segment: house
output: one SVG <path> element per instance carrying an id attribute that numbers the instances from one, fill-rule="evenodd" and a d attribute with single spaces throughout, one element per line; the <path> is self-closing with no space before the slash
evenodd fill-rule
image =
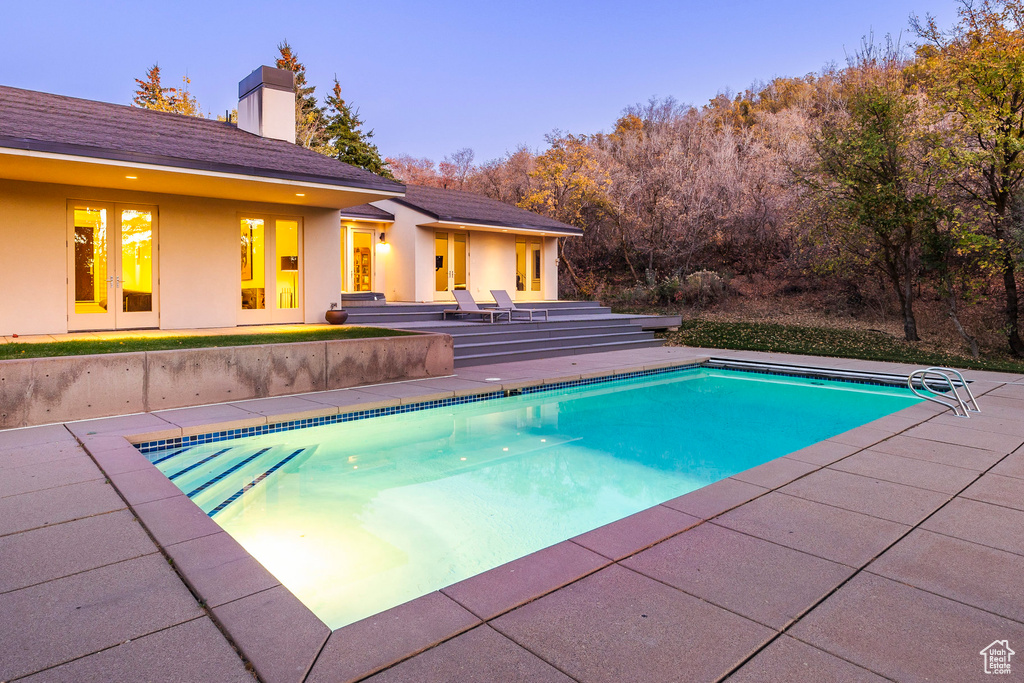
<path id="1" fill-rule="evenodd" d="M 239 83 L 239 125 L 0 86 L 0 292 L 0 335 L 54 334 L 84 330 L 205 328 L 274 323 L 318 323 L 340 292 L 377 288 L 392 300 L 429 301 L 463 285 L 479 295 L 490 286 L 516 290 L 516 271 L 522 272 L 519 298 L 555 298 L 557 291 L 555 235 L 579 234 L 579 230 L 497 202 L 465 194 L 405 186 L 295 145 L 293 73 L 262 66 Z"/>
<path id="2" fill-rule="evenodd" d="M 467 288 L 477 300 L 489 300 L 491 289 L 504 289 L 519 301 L 557 299 L 558 237 L 582 235 L 580 229 L 477 194 L 408 184 L 404 195 L 341 211 L 347 245 L 344 292 L 377 291 L 384 293 L 388 301 L 430 302 L 452 300 L 451 290 Z"/>

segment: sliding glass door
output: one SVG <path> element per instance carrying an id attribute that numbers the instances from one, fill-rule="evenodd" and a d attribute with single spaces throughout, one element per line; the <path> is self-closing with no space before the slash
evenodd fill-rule
<path id="1" fill-rule="evenodd" d="M 157 212 L 156 207 L 86 202 L 70 202 L 68 208 L 68 280 L 69 290 L 68 327 L 70 331 L 146 328 L 159 327 L 158 288 Z"/>

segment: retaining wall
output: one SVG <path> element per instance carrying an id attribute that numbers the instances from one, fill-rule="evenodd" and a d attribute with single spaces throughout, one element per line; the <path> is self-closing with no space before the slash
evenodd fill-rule
<path id="1" fill-rule="evenodd" d="M 453 374 L 453 342 L 449 335 L 418 334 L 407 336 L 94 355 L 8 360 L 0 361 L 0 429 L 241 400 L 346 388 L 368 384 Z"/>

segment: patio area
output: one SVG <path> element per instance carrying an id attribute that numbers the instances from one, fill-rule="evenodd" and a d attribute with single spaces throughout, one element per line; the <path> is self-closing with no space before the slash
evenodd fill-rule
<path id="1" fill-rule="evenodd" d="M 127 443 L 248 426 L 676 365 L 717 357 L 904 374 L 915 368 L 886 363 L 707 349 L 661 347 L 460 368 L 454 376 L 206 406 L 0 432 L 0 681 L 236 680 L 291 681 L 897 681 L 986 680 L 981 650 L 997 639 L 1024 645 L 1024 533 L 1024 376 L 968 371 L 983 412 L 967 420 L 927 402 L 886 417 L 335 631 L 328 628 Z"/>

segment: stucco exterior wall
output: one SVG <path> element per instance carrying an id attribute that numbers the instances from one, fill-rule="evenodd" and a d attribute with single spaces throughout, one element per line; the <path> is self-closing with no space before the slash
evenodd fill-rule
<path id="1" fill-rule="evenodd" d="M 324 315 L 332 303 L 340 303 L 342 271 L 341 244 L 342 232 L 337 211 L 324 210 L 309 213 L 305 216 L 304 251 L 305 262 L 304 277 L 304 323 L 321 323 L 325 321 Z"/>
<path id="2" fill-rule="evenodd" d="M 473 231 L 469 237 L 469 290 L 477 302 L 492 301 L 491 289 L 505 289 L 514 299 L 516 295 L 515 266 L 515 235 L 510 233 L 499 233 L 480 231 Z"/>
<path id="3" fill-rule="evenodd" d="M 417 255 L 425 248 L 429 248 L 428 254 L 433 254 L 433 245 L 422 245 L 417 224 L 430 219 L 423 214 L 391 201 L 374 202 L 375 205 L 396 216 L 394 223 L 386 228 L 386 240 L 392 246 L 388 254 L 377 254 L 377 264 L 375 289 L 384 293 L 388 301 L 429 301 L 430 299 L 419 298 L 417 283 L 422 277 L 420 260 L 427 260 L 429 255 L 417 260 Z"/>
<path id="4" fill-rule="evenodd" d="M 208 199 L 165 194 L 0 180 L 0 317 L 0 335 L 67 333 L 68 289 L 67 205 L 69 200 L 151 205 L 157 207 L 159 258 L 159 326 L 164 329 L 228 327 L 238 324 L 240 301 L 239 242 L 238 214 L 264 214 L 302 218 L 303 230 L 303 320 L 318 323 L 331 302 L 337 302 L 341 275 L 340 228 L 338 210 L 262 203 Z"/>
<path id="5" fill-rule="evenodd" d="M 20 334 L 25 335 L 67 331 L 67 241 L 66 201 L 53 201 L 52 194 L 33 184 L 0 180 L 0 299 L 0 335 Z"/>

